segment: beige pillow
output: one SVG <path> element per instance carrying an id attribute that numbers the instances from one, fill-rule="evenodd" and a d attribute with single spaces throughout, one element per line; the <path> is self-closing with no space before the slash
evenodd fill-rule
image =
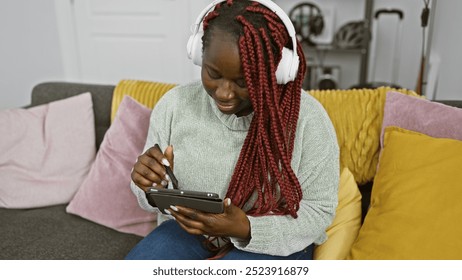
<path id="1" fill-rule="evenodd" d="M 352 174 L 348 168 L 343 168 L 340 177 L 338 196 L 339 203 L 336 211 L 336 215 L 331 225 L 326 231 L 329 239 L 321 245 L 316 247 L 314 251 L 314 260 L 324 260 L 345 259 L 348 255 L 352 245 L 358 235 L 361 225 L 361 194 Z"/>
<path id="2" fill-rule="evenodd" d="M 349 259 L 362 260 L 366 259 L 383 260 L 435 260 L 462 259 L 462 225 L 460 221 L 462 214 L 462 206 L 460 202 L 462 195 L 462 176 L 461 172 L 462 160 L 462 141 L 445 138 L 436 138 L 400 128 L 390 126 L 385 129 L 384 146 L 380 159 L 379 167 L 372 191 L 371 204 L 359 234 L 350 252 Z"/>

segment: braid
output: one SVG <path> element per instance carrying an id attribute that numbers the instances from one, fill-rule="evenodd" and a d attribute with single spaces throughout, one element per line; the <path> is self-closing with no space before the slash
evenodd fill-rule
<path id="1" fill-rule="evenodd" d="M 289 214 L 296 218 L 302 196 L 301 186 L 291 166 L 291 162 L 300 107 L 301 87 L 306 70 L 306 66 L 303 52 L 299 43 L 295 46 L 290 46 L 290 38 L 285 26 L 277 15 L 265 7 L 254 1 L 233 0 L 227 0 L 226 4 L 216 5 L 214 10 L 205 17 L 203 23 L 204 29 L 203 44 L 205 48 L 209 45 L 211 29 L 218 29 L 223 32 L 227 32 L 236 38 L 241 58 L 243 74 L 249 94 L 250 101 L 254 110 L 254 115 L 245 139 L 228 188 L 227 196 L 231 198 L 234 204 L 242 208 L 249 200 L 252 195 L 256 195 L 256 200 L 246 214 L 257 216 L 272 214 L 277 215 L 284 215 Z M 281 57 L 282 49 L 286 45 L 296 50 L 300 58 L 300 62 L 297 76 L 294 81 L 283 85 L 278 85 L 275 74 Z"/>

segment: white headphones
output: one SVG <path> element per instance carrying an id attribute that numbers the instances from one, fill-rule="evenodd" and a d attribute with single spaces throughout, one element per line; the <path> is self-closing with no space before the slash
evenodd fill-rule
<path id="1" fill-rule="evenodd" d="M 277 14 L 284 24 L 292 40 L 292 44 L 295 50 L 291 50 L 285 47 L 283 48 L 281 61 L 279 63 L 276 72 L 277 84 L 285 84 L 291 81 L 294 81 L 298 71 L 299 61 L 299 57 L 296 50 L 297 46 L 295 29 L 291 21 L 285 12 L 280 7 L 270 0 L 252 0 L 263 5 Z M 204 18 L 217 3 L 225 2 L 225 0 L 215 0 L 204 9 L 199 15 L 191 29 L 192 29 L 192 34 L 189 39 L 187 45 L 187 52 L 188 56 L 196 65 L 201 66 L 202 64 L 202 39 L 203 33 L 202 22 Z"/>

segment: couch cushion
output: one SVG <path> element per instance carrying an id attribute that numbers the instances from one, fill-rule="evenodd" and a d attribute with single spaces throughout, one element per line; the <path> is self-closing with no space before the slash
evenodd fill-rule
<path id="1" fill-rule="evenodd" d="M 123 99 L 126 95 L 130 96 L 142 104 L 152 109 L 160 98 L 170 89 L 176 86 L 175 84 L 170 84 L 157 82 L 136 80 L 121 80 L 117 85 L 114 91 L 112 100 L 111 115 L 111 121 L 113 121 L 119 106 Z"/>
<path id="2" fill-rule="evenodd" d="M 319 100 L 326 110 L 334 125 L 337 135 L 338 142 L 340 149 L 340 162 L 343 168 L 348 166 L 360 186 L 373 180 L 376 172 L 380 147 L 379 142 L 384 110 L 386 92 L 393 90 L 387 86 L 375 89 L 335 90 L 312 90 L 308 92 Z M 418 96 L 415 92 L 403 89 L 398 91 L 409 95 Z"/>
<path id="3" fill-rule="evenodd" d="M 355 179 L 347 167 L 342 169 L 340 176 L 338 194 L 338 205 L 336 209 L 335 217 L 332 223 L 326 230 L 328 238 L 326 242 L 320 245 L 315 247 L 314 254 L 314 259 L 319 260 L 326 260 L 345 259 L 348 255 L 352 245 L 358 235 L 361 224 L 361 194 L 355 181 Z"/>
<path id="4" fill-rule="evenodd" d="M 115 87 L 114 85 L 106 85 L 66 82 L 44 82 L 46 83 L 41 83 L 35 86 L 32 91 L 31 102 L 31 106 L 36 106 L 46 104 L 54 101 L 71 97 L 82 93 L 83 92 L 90 92 L 92 97 L 95 122 L 95 141 L 97 149 L 98 149 L 102 141 L 103 137 L 110 125 L 111 100 L 112 100 L 113 91 Z"/>
<path id="5" fill-rule="evenodd" d="M 105 136 L 88 176 L 83 183 L 67 208 L 67 212 L 74 214 L 122 232 L 131 233 L 144 236 L 153 230 L 156 224 L 156 214 L 147 212 L 141 209 L 130 188 L 130 174 L 137 158 L 142 152 L 146 140 L 151 110 L 140 104 L 130 97 L 126 95 L 120 106 L 115 119 Z"/>
<path id="6" fill-rule="evenodd" d="M 105 259 L 109 260 L 122 259 L 142 238 L 131 234 L 120 233 L 114 230 L 88 221 L 79 217 L 64 213 L 66 205 L 57 205 L 48 207 L 24 210 L 0 208 L 0 259 L 5 260 L 99 260 Z"/>
<path id="7" fill-rule="evenodd" d="M 406 129 L 423 133 L 432 137 L 457 139 L 462 141 L 462 129 L 459 128 L 462 123 L 462 109 L 457 108 L 423 99 L 404 95 L 398 92 L 391 91 L 387 93 L 385 105 L 381 136 L 381 145 L 383 145 L 383 137 L 384 129 L 389 126 L 397 126 Z"/>
<path id="8" fill-rule="evenodd" d="M 2 182 L 0 186 L 0 207 L 13 208 L 23 208 L 40 207 L 65 203 L 69 202 L 86 176 L 95 157 L 94 118 L 90 93 L 86 93 L 76 96 L 27 109 L 11 109 L 0 112 L 0 175 Z"/>
<path id="9" fill-rule="evenodd" d="M 462 259 L 462 225 L 459 221 L 462 213 L 462 205 L 460 201 L 462 194 L 460 166 L 462 166 L 462 141 L 444 138 L 434 138 L 426 135 L 396 127 L 387 127 L 385 131 L 384 146 L 380 159 L 380 163 L 372 191 L 371 205 L 357 239 L 353 245 L 349 259 Z"/>

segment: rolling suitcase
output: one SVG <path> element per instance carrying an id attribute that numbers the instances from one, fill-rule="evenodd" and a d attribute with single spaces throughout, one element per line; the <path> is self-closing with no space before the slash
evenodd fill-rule
<path id="1" fill-rule="evenodd" d="M 370 58 L 373 62 L 373 66 L 370 70 L 369 79 L 372 83 L 381 83 L 392 87 L 399 88 L 397 84 L 399 75 L 400 63 L 400 51 L 402 35 L 401 32 L 404 15 L 403 11 L 396 9 L 380 9 L 375 12 L 374 16 L 373 31 L 372 36 L 376 37 L 372 41 L 373 45 L 371 49 Z M 395 22 L 395 29 L 393 33 L 388 33 L 386 29 L 380 27 L 381 21 L 391 23 Z M 391 42 L 390 38 L 393 38 L 393 42 Z M 392 27 L 391 24 L 386 26 Z M 379 53 L 384 55 L 378 56 Z"/>
<path id="2" fill-rule="evenodd" d="M 401 88 L 397 83 L 399 75 L 400 63 L 400 52 L 402 24 L 404 16 L 403 11 L 396 9 L 380 9 L 375 12 L 372 24 L 372 39 L 369 60 L 373 62 L 368 74 L 369 78 L 367 84 L 360 84 L 350 87 L 353 88 L 376 88 L 382 86 L 389 86 L 395 88 Z M 393 22 L 396 29 L 391 32 L 386 32 L 393 27 Z M 381 21 L 388 24 L 380 24 Z"/>

